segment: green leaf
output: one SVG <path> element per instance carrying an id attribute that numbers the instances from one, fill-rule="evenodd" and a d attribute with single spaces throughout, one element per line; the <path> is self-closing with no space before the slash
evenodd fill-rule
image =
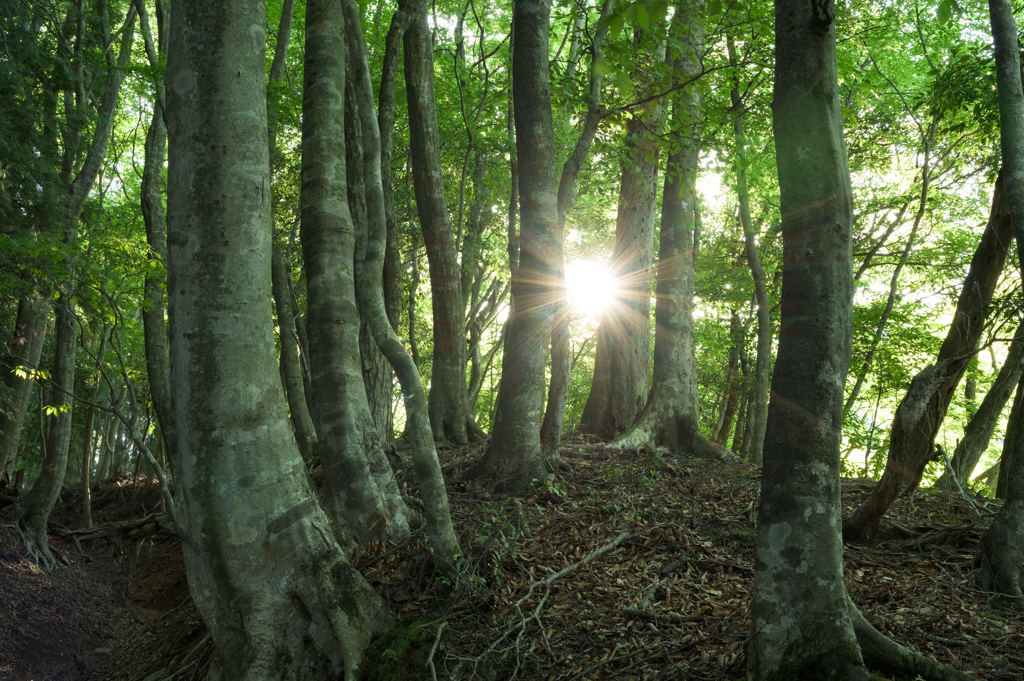
<path id="1" fill-rule="evenodd" d="M 594 76 L 598 77 L 602 77 L 607 74 L 609 70 L 609 66 L 607 60 L 602 58 L 593 63 L 592 67 Z"/>
<path id="2" fill-rule="evenodd" d="M 707 14 L 710 16 L 716 16 L 722 13 L 723 6 L 721 0 L 710 0 L 707 6 Z"/>
<path id="3" fill-rule="evenodd" d="M 953 8 L 952 4 L 952 0 L 941 0 L 937 9 L 937 17 L 940 25 L 946 26 L 952 19 L 952 12 Z"/>

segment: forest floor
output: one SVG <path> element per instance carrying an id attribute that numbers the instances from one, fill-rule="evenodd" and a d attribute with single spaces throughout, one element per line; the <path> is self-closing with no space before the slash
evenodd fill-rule
<path id="1" fill-rule="evenodd" d="M 528 497 L 505 497 L 478 490 L 467 474 L 480 448 L 441 449 L 451 507 L 470 577 L 456 586 L 437 576 L 421 538 L 372 546 L 354 556 L 355 563 L 389 601 L 396 616 L 397 629 L 370 646 L 363 676 L 370 679 L 495 679 L 560 680 L 742 679 L 745 673 L 756 508 L 760 482 L 758 469 L 645 451 L 612 453 L 597 445 L 571 443 L 562 449 L 562 463 L 553 490 Z M 159 532 L 135 541 L 113 537 L 55 544 L 63 564 L 48 575 L 28 561 L 7 513 L 0 507 L 0 681 L 192 681 L 205 678 L 213 646 L 188 594 L 178 539 Z M 1024 674 L 1024 615 L 973 587 L 975 554 L 990 516 L 958 496 L 922 491 L 898 501 L 887 517 L 885 537 L 845 547 L 846 584 L 851 595 L 871 623 L 903 645 L 983 679 L 1021 679 Z M 93 492 L 96 523 L 139 520 L 155 509 L 160 499 L 151 483 L 123 481 Z M 54 540 L 81 523 L 81 498 L 69 488 L 52 516 Z M 875 483 L 865 480 L 844 480 L 843 505 L 850 513 Z M 410 470 L 400 473 L 402 487 L 416 497 Z"/>

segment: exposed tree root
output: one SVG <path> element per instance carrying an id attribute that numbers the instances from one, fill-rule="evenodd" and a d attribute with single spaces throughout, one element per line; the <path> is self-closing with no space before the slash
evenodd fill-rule
<path id="1" fill-rule="evenodd" d="M 911 677 L 919 676 L 926 681 L 974 681 L 976 677 L 925 657 L 902 646 L 885 636 L 869 623 L 847 595 L 848 603 L 856 636 L 865 664 L 870 668 L 888 674 Z"/>

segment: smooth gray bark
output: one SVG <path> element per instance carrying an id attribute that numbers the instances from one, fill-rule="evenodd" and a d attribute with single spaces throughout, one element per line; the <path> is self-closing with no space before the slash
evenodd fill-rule
<path id="1" fill-rule="evenodd" d="M 616 238 L 610 271 L 616 286 L 615 296 L 603 310 L 598 331 L 592 387 L 581 416 L 580 431 L 606 440 L 623 433 L 634 423 L 644 407 L 650 388 L 651 373 L 650 356 L 650 299 L 656 207 L 659 146 L 650 134 L 659 127 L 661 104 L 656 102 L 646 104 L 627 121 L 616 222 Z M 652 39 L 638 31 L 638 42 Z"/>
<path id="2" fill-rule="evenodd" d="M 854 631 L 852 611 L 843 582 L 839 472 L 844 378 L 848 370 L 853 326 L 852 238 L 853 200 L 837 90 L 836 42 L 833 2 L 811 4 L 797 0 L 775 0 L 776 43 L 773 119 L 781 197 L 783 264 L 780 331 L 764 447 L 762 494 L 758 513 L 751 637 L 748 647 L 748 678 L 753 680 L 812 678 L 818 681 L 868 679 Z"/>
<path id="3" fill-rule="evenodd" d="M 380 135 L 373 109 L 374 97 L 356 0 L 343 0 L 347 28 L 347 46 L 353 63 L 354 85 L 364 145 L 362 170 L 366 192 L 367 240 L 365 259 L 360 279 L 361 305 L 377 346 L 395 370 L 406 402 L 407 427 L 406 434 L 412 446 L 413 467 L 418 479 L 425 510 L 425 530 L 431 545 L 432 557 L 438 568 L 451 576 L 457 572 L 458 542 L 453 528 L 445 485 L 430 429 L 426 400 L 417 368 L 389 323 L 384 302 L 382 279 L 386 233 L 386 220 L 380 168 Z"/>
<path id="4" fill-rule="evenodd" d="M 560 250 L 557 208 L 557 178 L 549 84 L 548 47 L 551 0 L 515 0 L 513 24 L 513 98 L 521 212 L 517 263 L 513 270 L 511 309 L 507 323 L 500 385 L 490 446 L 474 473 L 487 479 L 498 489 L 525 489 L 535 480 L 544 480 L 548 475 L 541 450 L 540 430 L 544 413 L 545 372 L 551 331 L 558 257 Z M 514 241 L 511 237 L 512 216 L 510 214 L 510 251 Z"/>
<path id="5" fill-rule="evenodd" d="M 213 4 L 199 0 L 174 2 L 167 70 L 170 354 L 177 443 L 171 455 L 178 497 L 179 528 L 191 594 L 217 645 L 207 678 L 213 680 L 354 677 L 369 637 L 388 626 L 381 598 L 349 564 L 311 487 L 291 429 L 276 364 L 270 291 L 272 232 L 265 87 L 265 17 L 248 2 L 233 0 Z M 337 50 L 342 25 L 337 0 L 311 0 L 307 5 L 307 57 Z M 307 76 L 307 93 L 341 96 Z"/>
<path id="6" fill-rule="evenodd" d="M 656 291 L 654 369 L 651 387 L 642 412 L 625 434 L 612 442 L 609 447 L 633 449 L 645 443 L 714 458 L 734 458 L 725 450 L 700 434 L 696 365 L 693 330 L 693 304 L 695 281 L 695 221 L 697 197 L 696 189 L 701 135 L 701 97 L 695 87 L 680 89 L 674 104 L 670 152 L 667 160 L 663 194 Z M 680 2 L 673 19 L 672 34 L 675 54 L 670 63 L 678 73 L 676 81 L 683 82 L 700 74 L 704 37 L 703 15 L 705 3 L 701 0 Z"/>
<path id="7" fill-rule="evenodd" d="M 307 16 L 305 56 L 306 78 L 303 97 L 303 152 L 302 161 L 301 238 L 307 286 L 306 330 L 309 344 L 313 418 L 327 493 L 326 506 L 333 519 L 344 529 L 347 542 L 358 543 L 389 536 L 403 537 L 409 534 L 414 519 L 402 498 L 377 435 L 376 427 L 367 400 L 359 342 L 360 316 L 356 301 L 356 228 L 350 208 L 348 175 L 346 171 L 345 68 L 344 38 L 339 34 L 345 23 L 340 5 L 322 5 L 319 14 Z"/>
<path id="8" fill-rule="evenodd" d="M 412 169 L 417 210 L 429 264 L 433 321 L 433 357 L 428 406 L 434 440 L 449 440 L 461 444 L 467 443 L 465 395 L 466 344 L 465 339 L 465 315 L 457 246 L 448 215 L 440 156 L 440 140 L 434 96 L 433 42 L 425 13 L 420 12 L 414 18 L 404 37 L 404 58 Z"/>
<path id="9" fill-rule="evenodd" d="M 280 367 L 296 439 L 305 460 L 310 460 L 316 450 L 317 436 L 305 397 L 302 375 L 299 359 L 299 348 L 295 328 L 295 321 L 287 278 L 290 277 L 284 254 L 275 247 L 272 254 L 272 289 L 277 317 L 281 350 Z"/>

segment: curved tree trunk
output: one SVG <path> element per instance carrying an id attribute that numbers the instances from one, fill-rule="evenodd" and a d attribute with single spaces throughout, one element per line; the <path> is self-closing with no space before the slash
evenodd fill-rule
<path id="1" fill-rule="evenodd" d="M 425 12 L 419 12 L 403 37 L 406 88 L 409 116 L 411 157 L 416 203 L 429 264 L 433 317 L 433 358 L 428 407 L 434 440 L 449 440 L 462 445 L 468 441 L 466 430 L 465 381 L 466 358 L 465 323 L 461 275 L 456 242 L 452 231 L 445 199 L 443 176 L 440 159 L 440 139 L 434 100 L 433 43 Z"/>
<path id="2" fill-rule="evenodd" d="M 959 381 L 976 351 L 990 302 L 1004 265 L 1013 229 L 1010 218 L 1001 173 L 995 185 L 990 218 L 974 255 L 954 313 L 955 323 L 951 324 L 934 365 L 930 365 L 915 376 L 893 419 L 886 467 L 881 479 L 867 499 L 843 524 L 843 536 L 847 539 L 868 538 L 877 531 L 882 517 L 898 496 L 916 488 L 928 463 L 933 459 L 934 439 L 940 427 Z"/>
<path id="3" fill-rule="evenodd" d="M 9 368 L 4 377 L 4 387 L 12 397 L 10 403 L 0 410 L 0 477 L 17 452 L 34 382 L 33 374 L 26 373 L 37 369 L 46 332 L 49 308 L 40 294 L 33 292 L 21 298 L 10 345 L 11 357 L 7 364 Z"/>
<path id="4" fill-rule="evenodd" d="M 548 52 L 551 0 L 514 0 L 513 95 L 521 209 L 518 263 L 513 269 L 511 309 L 507 324 L 500 385 L 490 446 L 475 471 L 476 475 L 488 478 L 495 487 L 506 490 L 527 488 L 535 479 L 545 479 L 549 474 L 541 452 L 540 433 L 544 411 L 545 372 L 552 327 L 553 303 L 556 295 L 557 265 L 561 245 L 558 241 L 557 181 L 549 81 Z"/>
<path id="5" fill-rule="evenodd" d="M 380 169 L 380 135 L 373 109 L 373 94 L 357 3 L 353 0 L 342 0 L 347 24 L 347 47 L 353 63 L 354 83 L 364 148 L 362 170 L 366 195 L 367 225 L 368 234 L 364 265 L 360 278 L 360 302 L 377 346 L 392 366 L 400 383 L 406 402 L 407 425 L 406 434 L 412 446 L 413 466 L 418 478 L 426 515 L 425 530 L 431 544 L 432 557 L 436 565 L 448 575 L 455 575 L 459 547 L 452 523 L 444 481 L 431 434 L 426 400 L 417 368 L 389 323 L 384 303 L 382 276 L 386 234 L 386 221 Z"/>
<path id="6" fill-rule="evenodd" d="M 1017 327 L 1006 358 L 996 378 L 983 399 L 981 404 L 971 417 L 950 461 L 950 466 L 936 482 L 936 488 L 953 491 L 957 488 L 952 476 L 962 485 L 966 485 L 979 461 L 988 446 L 1000 416 L 1005 406 L 1024 373 L 1024 321 Z"/>
<path id="7" fill-rule="evenodd" d="M 1005 0 L 989 0 L 997 71 L 997 87 L 1000 117 L 1000 132 L 1007 196 L 1017 248 L 1018 264 L 1024 277 L 1024 119 L 1024 88 L 1022 88 L 1018 38 L 1012 6 Z M 1000 594 L 1020 604 L 1024 602 L 1024 481 L 1024 410 L 1015 403 L 1013 429 L 1006 437 L 1010 444 L 1008 461 L 1005 455 L 1001 465 L 1000 484 L 1005 480 L 1005 502 L 982 539 L 981 548 L 982 567 L 977 578 L 980 589 Z"/>
<path id="8" fill-rule="evenodd" d="M 313 455 L 317 442 L 317 436 L 306 402 L 298 351 L 298 344 L 295 331 L 295 322 L 291 300 L 290 290 L 287 281 L 289 275 L 284 256 L 275 246 L 272 253 L 272 289 L 278 323 L 281 353 L 280 358 L 280 367 L 292 422 L 298 446 L 305 460 L 309 461 Z"/>
<path id="9" fill-rule="evenodd" d="M 318 437 L 318 448 L 327 491 L 326 508 L 345 533 L 348 545 L 386 536 L 405 536 L 410 532 L 413 518 L 400 494 L 391 469 L 380 444 L 368 403 L 364 384 L 359 343 L 360 316 L 356 303 L 355 266 L 356 229 L 350 209 L 345 157 L 346 145 L 344 40 L 339 36 L 332 39 L 316 32 L 322 30 L 340 31 L 344 23 L 340 7 L 322 7 L 323 21 L 307 23 L 303 128 L 301 238 L 307 285 L 307 332 L 309 345 L 314 426 Z"/>

